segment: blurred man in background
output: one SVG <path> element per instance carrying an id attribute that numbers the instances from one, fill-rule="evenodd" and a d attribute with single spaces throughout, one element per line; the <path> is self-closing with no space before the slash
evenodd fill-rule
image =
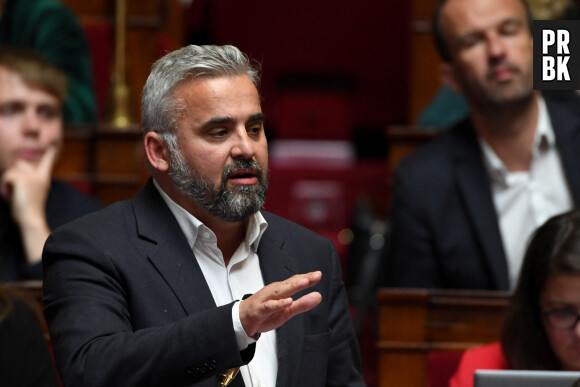
<path id="1" fill-rule="evenodd" d="M 384 276 L 390 286 L 434 288 L 491 289 L 509 290 L 515 285 L 528 239 L 535 229 L 550 217 L 573 208 L 580 200 L 580 97 L 574 92 L 541 93 L 532 89 L 532 16 L 524 0 L 440 0 L 433 21 L 434 37 L 443 60 L 442 79 L 449 87 L 464 95 L 470 107 L 470 116 L 401 162 L 394 175 L 394 201 L 392 207 L 392 245 Z"/>
<path id="2" fill-rule="evenodd" d="M 63 141 L 63 128 L 62 109 L 66 94 L 66 77 L 37 53 L 29 50 L 0 48 L 0 276 L 0 280 L 9 281 L 41 278 L 41 257 L 43 245 L 52 229 L 70 220 L 101 207 L 99 203 L 66 184 L 52 178 L 52 172 Z"/>

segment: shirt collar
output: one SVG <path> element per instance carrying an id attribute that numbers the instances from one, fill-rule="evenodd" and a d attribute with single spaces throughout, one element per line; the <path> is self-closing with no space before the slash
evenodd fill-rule
<path id="1" fill-rule="evenodd" d="M 538 118 L 532 148 L 532 153 L 534 159 L 541 153 L 555 147 L 555 136 L 545 101 L 541 95 L 538 99 L 538 109 L 539 107 Z M 491 179 L 493 183 L 505 184 L 508 173 L 506 166 L 482 137 L 478 137 L 484 158 L 484 163 Z"/>
<path id="2" fill-rule="evenodd" d="M 198 219 L 174 201 L 169 196 L 153 178 L 154 184 L 164 201 L 168 206 L 177 221 L 191 248 L 193 247 L 200 232 L 208 232 L 215 237 L 213 231 L 206 226 Z M 260 210 L 248 218 L 247 223 L 246 236 L 244 242 L 247 246 L 252 248 L 253 253 L 257 251 L 260 240 L 268 225 Z"/>

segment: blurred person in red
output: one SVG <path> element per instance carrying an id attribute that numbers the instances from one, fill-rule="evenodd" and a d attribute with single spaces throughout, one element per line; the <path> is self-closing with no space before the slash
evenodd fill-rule
<path id="1" fill-rule="evenodd" d="M 451 387 L 473 387 L 474 371 L 479 369 L 549 370 L 580 371 L 580 327 L 578 323 L 580 315 L 580 211 L 575 210 L 553 217 L 537 230 L 527 250 L 518 283 L 507 312 L 503 327 L 501 342 L 473 348 L 464 352 L 459 366 L 449 383 Z"/>

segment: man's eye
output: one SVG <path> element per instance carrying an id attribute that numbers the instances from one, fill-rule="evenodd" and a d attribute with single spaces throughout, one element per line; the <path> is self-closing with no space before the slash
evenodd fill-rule
<path id="1" fill-rule="evenodd" d="M 51 107 L 43 107 L 38 110 L 38 115 L 46 119 L 52 119 L 57 117 L 60 115 L 60 111 L 58 109 Z"/>
<path id="2" fill-rule="evenodd" d="M 17 106 L 13 104 L 6 104 L 4 105 L 0 105 L 0 115 L 7 116 L 12 115 L 19 111 L 18 106 Z"/>
<path id="3" fill-rule="evenodd" d="M 576 312 L 570 309 L 555 309 L 557 310 L 552 310 L 550 313 L 555 316 L 560 317 L 564 317 L 575 316 L 576 314 Z"/>
<path id="4" fill-rule="evenodd" d="M 517 33 L 521 30 L 522 24 L 516 21 L 512 21 L 502 24 L 500 32 L 504 35 L 513 35 Z"/>
<path id="5" fill-rule="evenodd" d="M 248 129 L 248 133 L 251 134 L 258 134 L 262 131 L 262 127 L 260 126 L 253 126 Z"/>
<path id="6" fill-rule="evenodd" d="M 227 130 L 223 129 L 215 129 L 210 132 L 210 135 L 215 138 L 222 138 L 226 136 L 227 134 Z"/>
<path id="7" fill-rule="evenodd" d="M 464 49 L 473 47 L 477 44 L 483 40 L 481 39 L 476 36 L 469 36 L 460 40 L 459 45 L 459 47 Z"/>

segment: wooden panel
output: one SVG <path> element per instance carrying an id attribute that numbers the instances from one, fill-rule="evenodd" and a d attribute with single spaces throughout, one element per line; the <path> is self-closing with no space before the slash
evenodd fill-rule
<path id="1" fill-rule="evenodd" d="M 116 201 L 131 198 L 137 193 L 149 177 L 149 173 L 146 168 L 141 129 L 137 124 L 122 130 L 116 129 L 104 123 L 96 126 L 86 127 L 79 130 L 72 128 L 66 128 L 63 150 L 54 172 L 54 176 L 76 186 L 84 188 L 104 204 L 110 204 Z"/>
<path id="2" fill-rule="evenodd" d="M 142 131 L 137 124 L 121 131 L 105 125 L 100 125 L 97 129 L 95 137 L 95 171 L 94 194 L 104 203 L 109 204 L 119 200 L 129 199 L 135 195 L 149 176 L 145 166 L 145 156 L 142 139 Z"/>
<path id="3" fill-rule="evenodd" d="M 509 294 L 505 292 L 411 289 L 393 289 L 385 288 L 379 290 L 377 295 L 379 306 L 379 339 L 377 344 L 379 360 L 379 386 L 424 386 L 426 379 L 427 356 L 430 350 L 461 351 L 474 346 L 499 340 L 505 310 L 509 302 Z"/>
<path id="4" fill-rule="evenodd" d="M 140 103 L 141 93 L 153 63 L 165 53 L 185 45 L 184 9 L 179 0 L 127 0 L 127 8 L 126 79 L 130 92 L 130 111 L 134 122 L 140 122 Z M 82 25 L 108 25 L 114 29 L 115 0 L 62 0 L 77 15 Z M 96 88 L 108 88 L 110 83 L 108 79 L 104 85 L 102 81 L 97 82 Z M 114 41 L 100 46 L 114 49 Z M 104 54 L 97 52 L 92 52 L 92 56 Z M 115 35 L 107 35 L 102 38 L 110 38 Z M 104 120 L 104 113 L 101 120 Z"/>
<path id="5" fill-rule="evenodd" d="M 65 131 L 65 137 L 60 155 L 55 167 L 54 172 L 55 176 L 72 183 L 89 183 L 92 179 L 92 128 L 67 128 Z"/>
<path id="6" fill-rule="evenodd" d="M 411 46 L 411 63 L 410 86 L 409 117 L 408 122 L 412 124 L 416 124 L 420 112 L 428 103 L 432 98 L 440 86 L 439 76 L 438 74 L 441 61 L 434 45 L 431 34 L 431 21 L 434 8 L 437 0 L 414 0 L 413 5 Z"/>
<path id="7" fill-rule="evenodd" d="M 411 68 L 411 89 L 409 105 L 410 114 L 409 123 L 416 123 L 422 110 L 432 99 L 440 87 L 439 72 L 440 61 L 439 56 L 434 46 L 430 33 L 419 33 L 415 32 L 412 39 Z"/>
<path id="8" fill-rule="evenodd" d="M 138 126 L 134 126 L 121 130 L 116 129 L 109 126 L 100 125 L 97 129 L 95 137 L 96 145 L 95 161 L 96 165 L 96 171 L 101 175 L 113 174 L 116 175 L 126 174 L 138 176 L 141 172 L 141 164 L 135 160 L 143 160 L 144 154 L 142 139 L 142 132 Z"/>

